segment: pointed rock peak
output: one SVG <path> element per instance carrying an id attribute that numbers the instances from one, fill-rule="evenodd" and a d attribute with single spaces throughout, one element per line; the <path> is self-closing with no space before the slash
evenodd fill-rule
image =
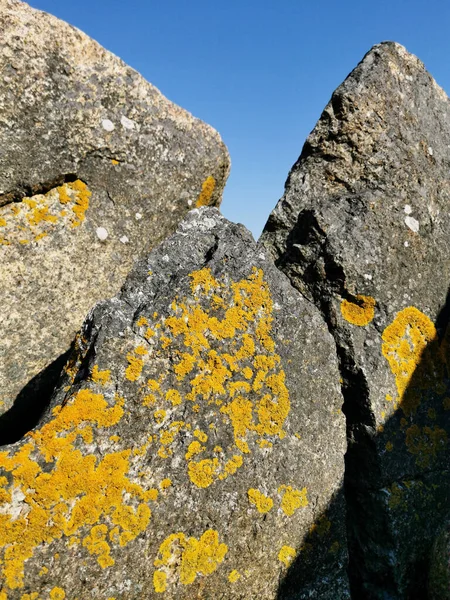
<path id="1" fill-rule="evenodd" d="M 335 339 L 339 359 L 349 446 L 346 458 L 345 488 L 352 595 L 356 598 L 426 598 L 426 569 L 437 526 L 443 522 L 449 506 L 450 480 L 448 469 L 448 442 L 450 438 L 450 355 L 449 238 L 450 172 L 450 105 L 447 97 L 418 59 L 399 45 L 389 42 L 374 47 L 332 96 L 287 180 L 285 193 L 267 223 L 261 242 L 296 286 L 320 308 Z"/>

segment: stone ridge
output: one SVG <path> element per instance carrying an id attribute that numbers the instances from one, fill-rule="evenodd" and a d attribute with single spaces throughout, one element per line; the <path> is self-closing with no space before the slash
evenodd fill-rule
<path id="1" fill-rule="evenodd" d="M 427 562 L 437 526 L 443 521 L 449 504 L 450 488 L 448 461 L 450 360 L 448 353 L 448 283 L 450 279 L 450 223 L 447 217 L 450 203 L 450 106 L 448 97 L 427 72 L 421 62 L 398 44 L 387 42 L 375 46 L 335 92 L 289 174 L 284 195 L 269 218 L 259 244 L 268 250 L 296 287 L 319 307 L 334 337 L 340 364 L 349 446 L 346 461 L 345 493 L 348 505 L 348 527 L 352 592 L 355 598 L 426 598 Z"/>
<path id="2" fill-rule="evenodd" d="M 303 298 L 257 246 L 246 229 L 225 220 L 215 208 L 193 209 L 174 234 L 135 266 L 119 295 L 96 306 L 87 317 L 45 417 L 36 429 L 22 440 L 0 452 L 0 527 L 4 534 L 0 542 L 1 600 L 22 600 L 25 591 L 33 598 L 115 600 L 144 598 L 189 599 L 200 597 L 226 600 L 295 598 L 330 600 L 348 597 L 343 499 L 338 493 L 342 482 L 346 444 L 338 368 L 333 340 L 318 310 Z"/>
<path id="3" fill-rule="evenodd" d="M 55 384 L 53 376 L 91 305 L 118 292 L 135 259 L 172 233 L 187 211 L 197 205 L 219 205 L 229 170 L 229 154 L 217 131 L 169 101 L 137 72 L 73 26 L 16 0 L 1 0 L 0 5 L 0 149 L 0 331 L 0 413 L 23 403 L 24 397 L 37 396 L 28 413 L 39 404 L 40 390 Z M 0 425 L 0 443 L 11 429 Z M 34 415 L 28 426 L 33 426 L 38 415 Z"/>

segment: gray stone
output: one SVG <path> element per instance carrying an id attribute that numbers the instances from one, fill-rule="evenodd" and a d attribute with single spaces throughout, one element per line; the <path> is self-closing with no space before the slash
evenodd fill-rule
<path id="1" fill-rule="evenodd" d="M 46 383 L 49 374 L 33 379 L 67 350 L 90 307 L 100 299 L 108 298 L 119 290 L 134 260 L 174 231 L 177 224 L 195 203 L 218 205 L 229 169 L 228 153 L 217 132 L 168 100 L 139 74 L 74 27 L 16 0 L 0 0 L 0 318 L 0 413 L 9 408 L 27 384 L 26 397 Z"/>
<path id="2" fill-rule="evenodd" d="M 261 241 L 293 284 L 320 308 L 335 339 L 339 358 L 349 441 L 345 489 L 348 506 L 350 573 L 355 598 L 426 598 L 426 567 L 435 531 L 449 508 L 448 438 L 450 409 L 448 340 L 445 336 L 449 311 L 447 288 L 450 281 L 450 101 L 419 60 L 398 44 L 387 42 L 374 47 L 333 95 L 288 177 L 284 195 L 268 220 Z"/>
<path id="3" fill-rule="evenodd" d="M 335 344 L 317 308 L 298 293 L 255 243 L 245 227 L 227 222 L 213 207 L 191 211 L 175 233 L 133 268 L 119 296 L 96 306 L 85 321 L 48 410 L 39 426 L 22 440 L 0 452 L 1 536 L 0 564 L 7 600 L 23 599 L 22 593 L 39 593 L 39 597 L 132 600 L 156 598 L 173 599 L 349 599 L 345 569 L 347 552 L 341 489 L 346 441 Z"/>

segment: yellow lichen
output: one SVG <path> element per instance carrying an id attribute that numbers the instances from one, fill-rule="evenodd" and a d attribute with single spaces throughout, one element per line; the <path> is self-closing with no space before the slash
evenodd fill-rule
<path id="1" fill-rule="evenodd" d="M 54 587 L 50 592 L 50 600 L 64 600 L 66 597 L 65 591 L 62 588 L 58 587 Z"/>
<path id="2" fill-rule="evenodd" d="M 128 380 L 132 381 L 136 381 L 141 375 L 144 364 L 142 359 L 139 358 L 131 353 L 127 354 L 127 359 L 129 364 L 125 372 L 125 376 Z"/>
<path id="3" fill-rule="evenodd" d="M 215 188 L 216 182 L 213 176 L 208 176 L 204 182 L 203 182 L 201 191 L 199 195 L 196 203 L 196 207 L 207 206 L 211 204 L 211 198 Z"/>
<path id="4" fill-rule="evenodd" d="M 233 583 L 237 582 L 240 578 L 241 577 L 240 573 L 236 570 L 232 570 L 229 575 L 228 577 L 228 581 L 231 583 Z"/>
<path id="5" fill-rule="evenodd" d="M 161 489 L 164 490 L 171 486 L 172 484 L 172 482 L 170 478 L 166 478 L 162 480 L 160 484 Z"/>
<path id="6" fill-rule="evenodd" d="M 424 378 L 419 376 L 418 368 L 420 364 L 423 371 L 429 371 L 422 368 L 430 358 L 424 354 L 428 345 L 436 339 L 436 328 L 430 319 L 415 307 L 407 307 L 398 313 L 392 323 L 386 327 L 382 335 L 382 353 L 387 360 L 394 376 L 398 394 L 396 402 L 400 402 L 403 412 L 408 416 L 415 413 L 420 403 L 420 390 L 429 387 L 430 383 L 428 378 L 431 374 L 424 374 Z M 414 389 L 409 387 L 414 373 L 415 381 Z"/>
<path id="7" fill-rule="evenodd" d="M 354 325 L 361 326 L 366 326 L 373 320 L 375 312 L 375 306 L 376 302 L 375 299 L 369 296 L 357 295 L 354 302 L 346 300 L 342 301 L 340 306 L 342 315 L 345 320 Z"/>
<path id="8" fill-rule="evenodd" d="M 290 486 L 282 485 L 278 489 L 278 493 L 283 494 L 281 505 L 281 508 L 287 516 L 292 516 L 296 510 L 302 507 L 306 507 L 308 505 L 307 494 L 307 490 L 305 486 L 302 490 L 295 489 Z"/>
<path id="9" fill-rule="evenodd" d="M 228 550 L 227 544 L 219 543 L 219 535 L 217 531 L 210 529 L 203 533 L 199 540 L 194 537 L 187 538 L 182 532 L 169 535 L 161 544 L 159 550 L 159 557 L 154 562 L 155 567 L 159 567 L 154 576 L 154 587 L 157 592 L 155 580 L 158 584 L 162 581 L 165 588 L 166 579 L 161 575 L 155 576 L 158 572 L 164 575 L 164 569 L 178 564 L 178 571 L 179 581 L 185 585 L 193 584 L 198 574 L 206 576 L 212 574 L 223 561 Z"/>
<path id="10" fill-rule="evenodd" d="M 295 558 L 297 554 L 296 549 L 290 546 L 284 545 L 279 552 L 278 556 L 278 560 L 283 563 L 286 567 L 289 567 Z"/>
<path id="11" fill-rule="evenodd" d="M 215 474 L 219 469 L 219 462 L 217 458 L 205 459 L 199 462 L 191 461 L 188 464 L 188 474 L 193 484 L 200 488 L 204 488 L 208 487 L 213 483 Z"/>
<path id="12" fill-rule="evenodd" d="M 252 488 L 247 491 L 249 502 L 254 505 L 255 505 L 258 511 L 263 514 L 269 512 L 273 507 L 273 500 L 269 497 L 266 496 L 257 489 Z"/>
<path id="13" fill-rule="evenodd" d="M 13 488 L 21 491 L 27 511 L 19 516 L 3 511 L 0 515 L 0 549 L 4 553 L 1 562 L 3 580 L 10 589 L 22 588 L 25 562 L 33 556 L 35 548 L 65 536 L 79 543 L 95 556 L 102 568 L 112 564 L 113 559 L 110 553 L 111 530 L 117 530 L 119 545 L 126 545 L 148 527 L 151 513 L 147 504 L 152 495 L 128 479 L 130 450 L 126 449 L 97 457 L 95 454 L 81 453 L 76 440 L 87 438 L 90 444 L 94 431 L 115 426 L 122 419 L 124 399 L 117 398 L 115 405 L 109 405 L 102 394 L 96 394 L 87 389 L 82 389 L 62 408 L 57 406 L 53 411 L 53 418 L 38 430 L 28 433 L 28 440 L 14 453 L 0 452 L 0 467 L 11 474 Z M 132 505 L 124 504 L 124 494 L 130 498 Z M 49 467 L 44 469 L 40 467 L 37 457 Z"/>
<path id="14" fill-rule="evenodd" d="M 104 370 L 100 371 L 98 367 L 98 365 L 94 365 L 94 366 L 91 373 L 91 380 L 102 385 L 104 385 L 110 381 L 111 370 Z"/>
<path id="15" fill-rule="evenodd" d="M 170 402 L 170 415 L 174 410 L 189 411 L 193 419 L 208 406 L 217 405 L 226 425 L 231 428 L 234 435 L 234 446 L 220 453 L 220 460 L 214 452 L 214 444 L 209 445 L 207 434 L 196 427 L 193 434 L 202 444 L 191 444 L 185 454 L 189 475 L 195 486 L 205 487 L 234 473 L 244 463 L 241 454 L 251 454 L 252 443 L 271 448 L 273 436 L 284 437 L 283 425 L 290 411 L 290 401 L 280 357 L 275 351 L 275 344 L 272 338 L 273 303 L 262 271 L 255 268 L 247 278 L 234 282 L 226 278 L 217 279 L 207 267 L 189 274 L 191 296 L 181 300 L 177 298 L 170 303 L 170 314 L 162 319 L 155 313 L 152 319 L 158 319 L 157 323 L 139 317 L 137 324 L 151 330 L 153 349 L 156 356 L 169 345 L 172 349 L 172 371 L 157 380 L 151 378 L 146 382 L 152 393 L 144 395 L 142 402 L 146 406 L 154 405 L 160 410 Z M 129 363 L 126 373 L 137 379 L 146 367 L 135 351 L 127 356 Z M 163 433 L 159 436 L 162 445 L 157 454 L 166 459 L 173 452 L 168 448 L 175 440 L 174 433 Z M 211 453 L 200 461 L 192 461 L 193 456 L 201 452 Z M 187 380 L 188 390 L 181 393 L 178 386 Z M 154 414 L 158 422 L 163 422 L 162 412 Z M 203 428 L 215 428 L 215 423 L 207 423 Z M 183 427 L 187 431 L 191 424 L 187 423 Z"/>
<path id="16" fill-rule="evenodd" d="M 167 587 L 167 574 L 162 571 L 158 570 L 154 572 L 153 577 L 153 583 L 155 592 L 160 593 L 166 591 Z"/>

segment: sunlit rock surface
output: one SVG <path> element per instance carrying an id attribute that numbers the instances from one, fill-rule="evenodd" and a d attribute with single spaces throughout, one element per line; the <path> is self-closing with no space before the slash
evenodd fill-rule
<path id="1" fill-rule="evenodd" d="M 425 599 L 428 558 L 437 527 L 442 522 L 449 505 L 448 445 L 450 406 L 448 341 L 446 334 L 449 311 L 447 291 L 450 280 L 450 181 L 450 101 L 417 58 L 396 43 L 385 43 L 375 46 L 335 92 L 306 143 L 300 157 L 289 174 L 284 195 L 269 218 L 261 242 L 296 287 L 319 307 L 337 343 L 350 444 L 346 467 L 351 581 L 355 598 Z"/>
<path id="2" fill-rule="evenodd" d="M 0 451 L 0 510 L 2 600 L 21 599 L 26 592 L 40 598 L 139 599 L 143 598 L 204 599 L 348 598 L 344 512 L 341 490 L 344 467 L 345 427 L 334 343 L 318 310 L 292 287 L 285 276 L 274 267 L 243 226 L 229 223 L 213 208 L 193 209 L 175 234 L 135 266 L 119 296 L 98 305 L 85 321 L 49 409 L 41 424 L 21 441 Z"/>
<path id="3" fill-rule="evenodd" d="M 74 27 L 16 0 L 0 0 L 0 414 L 21 399 L 53 384 L 61 363 L 49 366 L 66 351 L 92 304 L 117 292 L 136 258 L 173 232 L 178 222 L 195 203 L 218 205 L 229 168 L 229 155 L 217 132 L 165 98 L 159 91 L 131 68 Z M 6 439 L 0 425 L 0 443 Z"/>

